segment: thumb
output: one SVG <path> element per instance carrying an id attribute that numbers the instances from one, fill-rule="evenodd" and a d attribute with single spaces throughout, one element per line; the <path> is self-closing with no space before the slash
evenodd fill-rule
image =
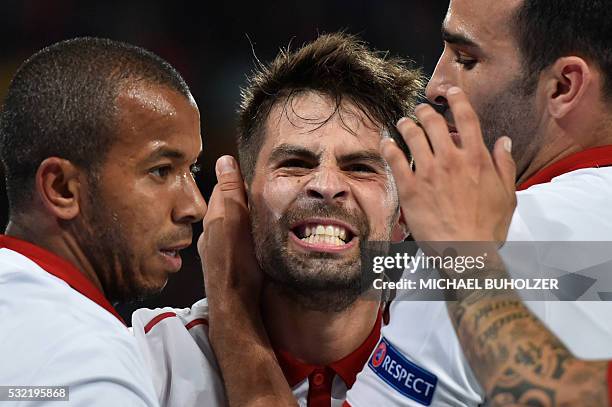
<path id="1" fill-rule="evenodd" d="M 246 193 L 242 177 L 236 161 L 232 156 L 224 155 L 217 160 L 215 168 L 218 182 L 217 186 L 222 194 L 224 199 L 232 199 L 242 204 L 246 205 Z"/>
<path id="2" fill-rule="evenodd" d="M 493 151 L 493 157 L 496 169 L 505 186 L 508 191 L 514 193 L 516 181 L 516 165 L 511 153 L 512 147 L 512 140 L 508 137 L 504 136 L 499 138 L 496 142 Z"/>
<path id="3" fill-rule="evenodd" d="M 225 214 L 224 219 L 224 223 L 228 226 L 232 233 L 242 233 L 249 223 L 248 218 L 249 214 L 247 202 L 245 185 L 236 161 L 232 156 L 227 155 L 219 158 L 215 166 L 218 182 L 217 187 L 221 195 Z"/>

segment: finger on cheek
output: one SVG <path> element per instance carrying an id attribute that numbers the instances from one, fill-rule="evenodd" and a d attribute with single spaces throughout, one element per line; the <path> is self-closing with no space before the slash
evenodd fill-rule
<path id="1" fill-rule="evenodd" d="M 495 144 L 493 153 L 494 157 L 494 163 L 498 173 L 502 179 L 508 191 L 514 193 L 515 189 L 516 175 L 516 165 L 511 154 L 512 144 L 512 140 L 508 137 L 501 137 Z"/>
<path id="2" fill-rule="evenodd" d="M 392 157 L 393 152 L 393 148 L 398 148 L 395 142 L 392 138 L 388 137 L 384 137 L 380 142 L 380 151 L 383 156 L 383 158 L 387 159 Z"/>
<path id="3" fill-rule="evenodd" d="M 412 176 L 412 169 L 409 162 L 402 151 L 391 138 L 381 140 L 380 148 L 382 156 L 386 160 L 390 167 L 396 182 L 397 183 L 401 183 L 407 177 Z"/>
<path id="4" fill-rule="evenodd" d="M 215 168 L 216 173 L 217 177 L 237 171 L 237 165 L 234 158 L 228 155 L 224 155 L 219 158 L 216 163 Z"/>
<path id="5" fill-rule="evenodd" d="M 451 87 L 447 92 L 447 98 L 455 123 L 456 128 L 460 135 L 462 146 L 467 150 L 475 153 L 479 153 L 485 147 L 480 127 L 479 119 L 468 99 L 466 94 L 459 87 Z"/>
<path id="6" fill-rule="evenodd" d="M 422 128 L 418 126 L 413 120 L 407 120 L 401 124 L 402 130 L 402 136 L 406 143 L 417 166 L 429 166 L 433 158 L 433 153 L 429 142 Z"/>
<path id="7" fill-rule="evenodd" d="M 424 130 L 436 156 L 441 155 L 445 156 L 454 146 L 450 137 L 448 127 L 446 121 L 443 116 L 436 112 L 430 105 L 423 104 L 418 106 L 415 112 Z"/>

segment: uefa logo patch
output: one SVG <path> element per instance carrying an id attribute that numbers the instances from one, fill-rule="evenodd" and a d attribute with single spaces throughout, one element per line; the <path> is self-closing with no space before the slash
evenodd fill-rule
<path id="1" fill-rule="evenodd" d="M 378 347 L 374 353 L 373 357 L 372 355 L 371 363 L 374 367 L 378 367 L 382 364 L 387 352 L 387 348 L 386 343 L 382 342 L 381 342 Z"/>
<path id="2" fill-rule="evenodd" d="M 380 379 L 403 395 L 423 405 L 428 406 L 431 404 L 437 384 L 437 377 L 409 360 L 398 351 L 383 337 L 380 341 L 369 362 L 368 365 L 376 374 Z"/>

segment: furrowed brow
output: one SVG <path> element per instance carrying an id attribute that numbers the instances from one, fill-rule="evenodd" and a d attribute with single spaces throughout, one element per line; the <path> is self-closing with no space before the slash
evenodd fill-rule
<path id="1" fill-rule="evenodd" d="M 309 160 L 310 161 L 318 161 L 320 158 L 320 154 L 315 153 L 312 151 L 300 146 L 288 144 L 281 144 L 273 149 L 269 161 L 276 162 L 288 158 L 293 157 L 297 157 Z"/>
<path id="2" fill-rule="evenodd" d="M 362 151 L 341 156 L 338 160 L 340 164 L 341 163 L 360 162 L 365 162 L 377 166 L 381 168 L 386 168 L 387 164 L 383 157 L 379 153 L 375 152 L 367 151 Z"/>

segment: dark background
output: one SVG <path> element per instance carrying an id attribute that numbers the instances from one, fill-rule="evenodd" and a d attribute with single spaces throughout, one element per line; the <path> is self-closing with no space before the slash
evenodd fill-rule
<path id="1" fill-rule="evenodd" d="M 0 16 L 0 98 L 4 95 L 13 73 L 26 58 L 41 48 L 54 42 L 78 36 L 100 36 L 124 41 L 147 48 L 166 59 L 180 71 L 190 86 L 201 112 L 204 147 L 204 160 L 197 180 L 206 199 L 215 183 L 214 162 L 222 154 L 234 154 L 235 111 L 238 105 L 240 87 L 245 84 L 246 75 L 253 69 L 253 49 L 259 60 L 268 61 L 275 56 L 279 48 L 291 42 L 295 47 L 315 38 L 317 34 L 342 30 L 359 35 L 376 48 L 411 59 L 430 75 L 441 50 L 440 26 L 449 1 L 398 0 L 394 1 L 357 0 L 328 1 L 318 0 L 293 2 L 287 1 L 207 1 L 191 2 L 117 1 L 93 2 L 74 0 L 3 0 Z M 142 303 L 121 305 L 119 309 L 128 321 L 132 309 L 143 306 L 150 307 L 166 306 L 187 307 L 203 296 L 203 283 L 195 248 L 184 251 L 184 268 L 170 280 L 164 292 L 157 297 Z M 0 224 L 4 229 L 8 214 L 3 182 L 0 194 Z"/>

